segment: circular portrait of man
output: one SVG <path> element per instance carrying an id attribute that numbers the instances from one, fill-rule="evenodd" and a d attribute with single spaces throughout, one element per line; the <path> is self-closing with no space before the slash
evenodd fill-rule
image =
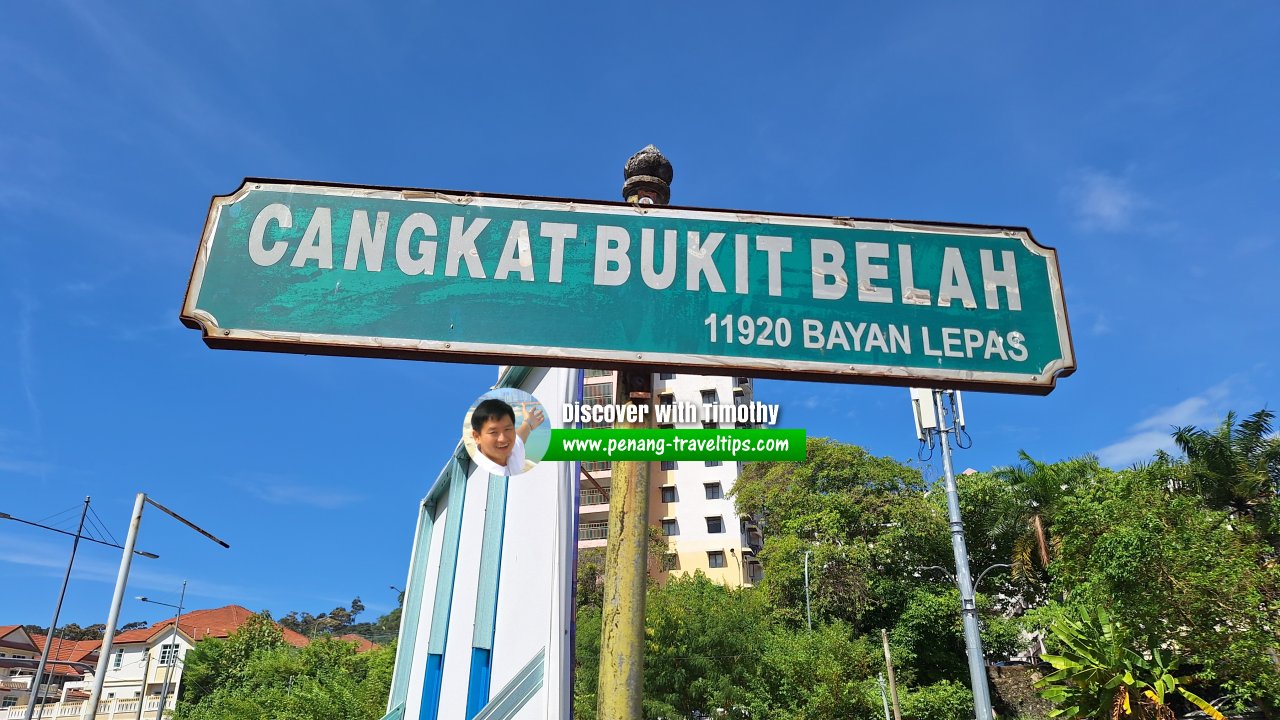
<path id="1" fill-rule="evenodd" d="M 550 433 L 544 408 L 531 394 L 514 388 L 499 388 L 484 394 L 468 410 L 463 430 L 463 440 L 472 459 L 479 467 L 494 475 L 513 476 L 529 471 L 541 460 L 549 444 Z"/>

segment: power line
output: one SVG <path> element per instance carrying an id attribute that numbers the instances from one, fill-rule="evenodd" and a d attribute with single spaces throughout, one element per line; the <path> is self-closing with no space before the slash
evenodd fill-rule
<path id="1" fill-rule="evenodd" d="M 97 521 L 99 525 L 110 539 L 116 544 L 120 544 L 120 541 L 111 532 L 105 522 L 99 517 L 94 509 L 90 506 L 90 513 Z"/>
<path id="2" fill-rule="evenodd" d="M 93 530 L 96 537 L 103 540 L 107 539 L 107 536 L 99 522 L 96 518 L 96 514 L 90 509 L 89 525 Z"/>
<path id="3" fill-rule="evenodd" d="M 74 513 L 80 509 L 79 505 L 74 507 L 55 513 L 35 522 L 45 524 L 52 524 L 55 520 L 61 516 L 71 514 L 69 517 L 74 517 Z M 58 519 L 57 522 L 62 522 L 62 519 Z"/>

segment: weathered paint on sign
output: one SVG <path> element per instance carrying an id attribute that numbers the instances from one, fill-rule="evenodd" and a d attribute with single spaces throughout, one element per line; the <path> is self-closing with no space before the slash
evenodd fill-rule
<path id="1" fill-rule="evenodd" d="M 699 372 L 896 384 L 931 384 L 1047 394 L 1075 365 L 1055 251 L 1037 244 L 1027 229 L 800 216 L 387 188 L 370 188 L 251 179 L 230 196 L 214 198 L 183 310 L 183 323 L 203 329 L 210 346 L 286 351 L 558 366 L 642 365 Z"/>

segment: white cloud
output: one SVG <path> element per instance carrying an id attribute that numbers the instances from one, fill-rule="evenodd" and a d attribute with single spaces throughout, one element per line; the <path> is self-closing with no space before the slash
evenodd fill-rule
<path id="1" fill-rule="evenodd" d="M 1087 170 L 1082 172 L 1066 190 L 1065 195 L 1072 202 L 1079 222 L 1086 229 L 1116 232 L 1128 229 L 1132 224 L 1137 213 L 1146 204 L 1125 179 L 1099 171 Z"/>
<path id="2" fill-rule="evenodd" d="M 17 327 L 17 340 L 20 378 L 38 440 L 41 426 L 41 415 L 35 392 L 35 382 L 37 361 L 34 342 L 32 336 L 32 317 L 38 305 L 34 297 L 24 292 L 17 292 L 17 297 L 19 308 Z"/>
<path id="3" fill-rule="evenodd" d="M 1100 313 L 1095 316 L 1091 329 L 1092 334 L 1097 335 L 1102 335 L 1110 333 L 1112 329 L 1108 316 L 1104 313 Z"/>
<path id="4" fill-rule="evenodd" d="M 1131 465 L 1136 462 L 1147 460 L 1158 450 L 1173 452 L 1177 448 L 1171 436 L 1174 427 L 1190 425 L 1211 425 L 1217 423 L 1225 413 L 1225 408 L 1230 392 L 1230 381 L 1224 381 L 1199 394 L 1187 398 L 1175 404 L 1158 410 L 1130 427 L 1130 435 L 1095 452 L 1102 464 L 1114 467 Z"/>
<path id="5" fill-rule="evenodd" d="M 3 428 L 0 428 L 0 473 L 6 473 L 42 477 L 48 474 L 54 468 L 53 464 L 42 459 L 32 451 L 33 442 Z"/>
<path id="6" fill-rule="evenodd" d="M 14 533 L 0 532 L 0 564 L 24 567 L 29 575 L 61 579 L 69 558 L 68 545 L 28 538 Z M 100 553 L 88 553 L 83 551 L 77 553 L 72 574 L 72 580 L 115 585 L 120 564 L 118 552 L 107 549 L 104 557 L 96 557 Z M 128 588 L 135 589 L 174 591 L 189 577 L 153 569 L 146 564 L 156 561 L 135 557 L 129 573 Z M 251 591 L 238 586 L 206 581 L 191 576 L 190 581 L 190 596 L 243 603 L 255 600 Z M 140 549 L 146 549 L 140 541 Z"/>

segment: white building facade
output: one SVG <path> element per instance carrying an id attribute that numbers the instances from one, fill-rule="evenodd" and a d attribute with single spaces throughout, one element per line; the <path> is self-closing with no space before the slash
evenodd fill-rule
<path id="1" fill-rule="evenodd" d="M 176 632 L 171 624 L 164 627 L 127 631 L 116 636 L 107 664 L 102 696 L 104 700 L 129 700 L 161 696 L 167 678 L 170 699 L 165 704 L 171 708 L 180 683 L 184 657 L 195 643 L 183 629 Z M 93 684 L 91 672 L 88 679 L 63 686 L 63 701 L 74 698 L 81 693 L 88 694 Z"/>

